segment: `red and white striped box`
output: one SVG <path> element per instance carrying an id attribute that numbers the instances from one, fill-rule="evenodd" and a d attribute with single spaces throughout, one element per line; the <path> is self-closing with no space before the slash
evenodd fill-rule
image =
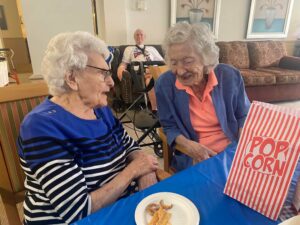
<path id="1" fill-rule="evenodd" d="M 287 108 L 254 101 L 251 105 L 236 151 L 228 178 L 225 186 L 224 193 L 273 220 L 277 220 L 287 194 L 288 190 L 294 171 L 299 159 L 300 151 L 300 111 L 295 109 Z"/>

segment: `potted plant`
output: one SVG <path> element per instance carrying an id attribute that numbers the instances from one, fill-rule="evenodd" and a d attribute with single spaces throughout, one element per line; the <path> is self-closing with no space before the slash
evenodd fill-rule
<path id="1" fill-rule="evenodd" d="M 283 9 L 283 5 L 279 3 L 278 4 L 278 0 L 266 0 L 264 4 L 261 5 L 259 9 L 261 10 L 265 10 L 265 14 L 266 18 L 265 23 L 266 29 L 270 29 L 272 26 L 276 13 L 276 9 L 279 8 L 282 10 Z"/>
<path id="2" fill-rule="evenodd" d="M 202 19 L 203 13 L 208 11 L 207 9 L 201 6 L 203 2 L 209 3 L 209 0 L 189 0 L 185 3 L 182 3 L 181 6 L 183 8 L 189 8 L 189 11 L 188 11 L 190 23 L 199 23 Z"/>

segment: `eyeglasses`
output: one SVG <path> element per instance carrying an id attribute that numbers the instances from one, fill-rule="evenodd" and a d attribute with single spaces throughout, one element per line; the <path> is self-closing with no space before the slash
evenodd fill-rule
<path id="1" fill-rule="evenodd" d="M 104 80 L 103 78 L 104 82 L 107 78 L 112 76 L 112 72 L 109 68 L 108 70 L 106 69 L 100 68 L 95 66 L 87 65 L 86 66 L 86 67 L 93 68 L 98 70 L 97 72 L 101 74 L 102 76 L 103 74 Z"/>

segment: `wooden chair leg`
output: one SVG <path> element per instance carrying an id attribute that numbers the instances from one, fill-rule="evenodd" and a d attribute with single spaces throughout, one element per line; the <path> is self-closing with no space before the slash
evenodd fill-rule
<path id="1" fill-rule="evenodd" d="M 169 173 L 171 172 L 170 168 L 171 158 L 171 153 L 169 147 L 167 143 L 166 135 L 163 133 L 162 128 L 159 128 L 159 135 L 162 141 L 163 154 L 164 164 L 164 170 Z"/>
<path id="2" fill-rule="evenodd" d="M 1 198 L 3 205 L 4 210 L 7 217 L 8 223 L 8 225 L 22 225 L 22 223 L 21 223 L 18 211 L 14 196 L 12 194 L 5 190 L 1 188 L 0 190 L 1 194 Z"/>

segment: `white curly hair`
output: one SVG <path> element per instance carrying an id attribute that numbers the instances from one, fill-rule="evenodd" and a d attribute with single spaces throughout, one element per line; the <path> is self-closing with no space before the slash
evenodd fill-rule
<path id="1" fill-rule="evenodd" d="M 219 50 L 218 46 L 216 46 L 213 35 L 208 26 L 201 24 L 189 24 L 185 22 L 181 22 L 176 24 L 170 28 L 166 35 L 163 45 L 163 49 L 165 53 L 166 60 L 168 63 L 169 48 L 174 44 L 180 44 L 184 43 L 191 44 L 195 49 L 197 54 L 201 57 L 203 61 L 204 67 L 209 68 L 215 67 L 219 62 Z"/>
<path id="2" fill-rule="evenodd" d="M 56 96 L 61 95 L 70 91 L 68 86 L 65 81 L 66 74 L 71 72 L 75 70 L 81 70 L 85 68 L 87 64 L 88 58 L 88 54 L 95 52 L 101 54 L 105 60 L 109 55 L 109 51 L 105 43 L 101 40 L 95 36 L 87 32 L 81 31 L 76 32 L 60 33 L 52 38 L 49 43 L 42 61 L 41 68 L 42 74 L 48 86 L 49 94 Z"/>

